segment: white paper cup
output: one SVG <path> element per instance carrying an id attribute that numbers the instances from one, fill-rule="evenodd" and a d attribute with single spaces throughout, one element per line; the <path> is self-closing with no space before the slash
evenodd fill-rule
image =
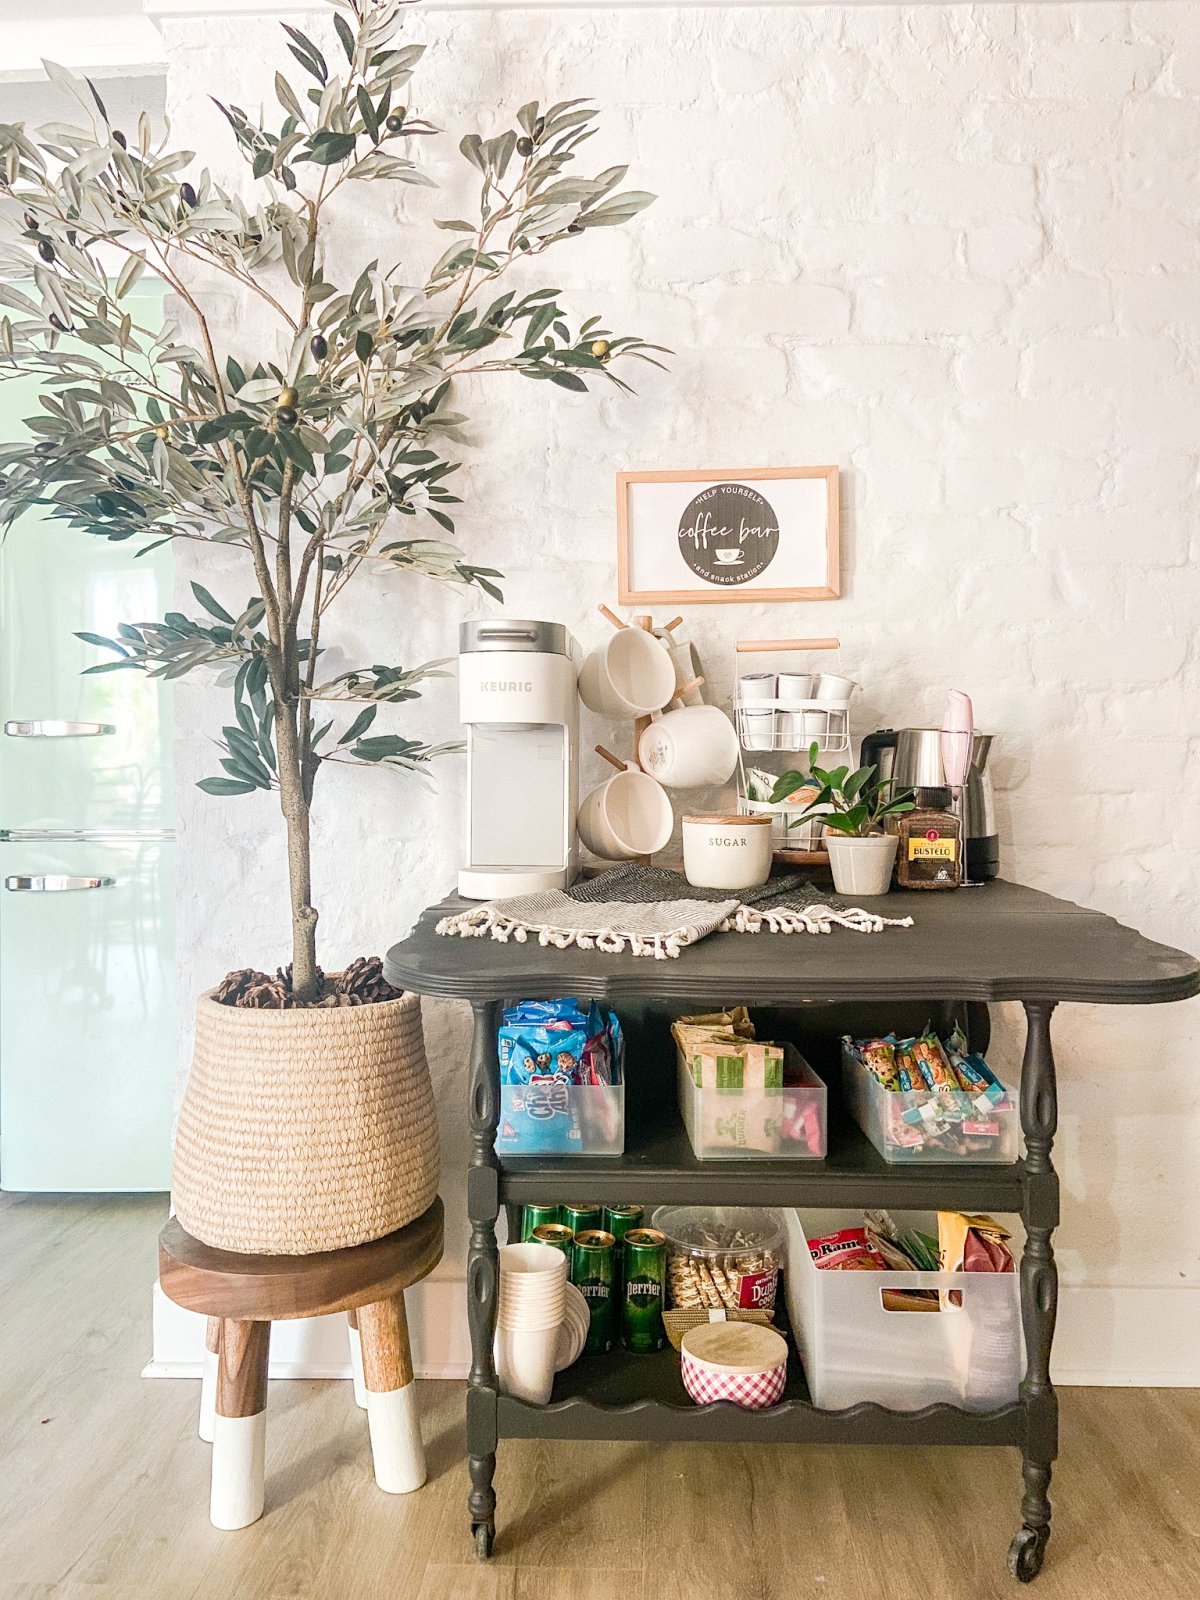
<path id="1" fill-rule="evenodd" d="M 556 1370 L 561 1371 L 572 1365 L 581 1356 L 586 1340 L 586 1331 L 565 1320 L 559 1330 L 556 1360 Z"/>
<path id="2" fill-rule="evenodd" d="M 501 1392 L 532 1404 L 545 1405 L 550 1399 L 557 1362 L 560 1330 L 557 1326 L 534 1331 L 521 1331 L 499 1328 L 495 1338 L 494 1355 Z"/>
<path id="3" fill-rule="evenodd" d="M 508 1309 L 518 1312 L 551 1306 L 561 1306 L 565 1304 L 565 1286 L 560 1280 L 515 1289 L 511 1282 L 502 1279 L 498 1305 L 501 1310 Z"/>
<path id="4" fill-rule="evenodd" d="M 815 698 L 824 701 L 835 701 L 848 700 L 857 687 L 856 682 L 848 677 L 822 673 L 818 676 L 815 688 Z"/>
<path id="5" fill-rule="evenodd" d="M 548 1277 L 566 1280 L 567 1262 L 565 1254 L 551 1246 L 531 1241 L 503 1245 L 498 1251 L 499 1265 L 502 1278 Z"/>
<path id="6" fill-rule="evenodd" d="M 534 1332 L 557 1328 L 564 1322 L 564 1312 L 562 1308 L 556 1309 L 550 1308 L 544 1311 L 532 1312 L 518 1316 L 507 1312 L 497 1315 L 497 1328 L 515 1332 Z"/>
<path id="7" fill-rule="evenodd" d="M 684 788 L 725 784 L 732 775 L 737 763 L 738 745 L 736 732 L 727 715 L 716 706 L 692 706 L 669 711 L 656 718 L 644 730 L 638 744 L 638 756 L 643 769 L 661 784 Z"/>
<path id="8" fill-rule="evenodd" d="M 771 815 L 716 814 L 685 817 L 682 826 L 684 869 L 687 881 L 695 886 L 729 890 L 739 890 L 761 885 L 769 877 L 772 861 L 773 828 Z"/>
<path id="9" fill-rule="evenodd" d="M 498 1302 L 501 1307 L 511 1307 L 516 1309 L 554 1304 L 562 1305 L 565 1300 L 565 1286 L 561 1279 L 535 1279 L 527 1283 L 518 1282 L 514 1284 L 512 1280 L 502 1277 Z"/>
<path id="10" fill-rule="evenodd" d="M 637 627 L 625 627 L 612 634 L 603 645 L 587 655 L 580 673 L 578 683 L 580 697 L 589 709 L 599 714 L 614 717 L 629 717 L 647 714 L 660 709 L 674 697 L 676 685 L 676 668 L 667 649 L 652 633 Z"/>
<path id="11" fill-rule="evenodd" d="M 626 860 L 653 854 L 664 847 L 672 835 L 674 820 L 670 801 L 658 780 L 630 765 L 624 772 L 617 773 L 587 796 L 578 812 L 578 832 L 585 846 L 598 857 L 605 860 Z"/>

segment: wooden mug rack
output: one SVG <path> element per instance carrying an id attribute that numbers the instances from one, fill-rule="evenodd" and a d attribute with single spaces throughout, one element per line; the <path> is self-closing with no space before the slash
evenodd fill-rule
<path id="1" fill-rule="evenodd" d="M 615 629 L 620 630 L 633 626 L 668 636 L 683 623 L 683 617 L 678 615 L 657 629 L 650 614 L 639 614 L 634 616 L 632 623 L 628 623 L 605 604 L 600 604 L 597 609 Z M 619 771 L 625 771 L 631 764 L 642 770 L 638 752 L 642 735 L 653 719 L 649 714 L 634 719 L 633 734 L 633 753 L 630 761 L 624 760 L 602 744 L 597 744 L 594 748 L 601 757 Z M 673 706 L 681 702 L 683 696 L 702 687 L 705 681 L 703 676 L 697 675 L 677 687 L 674 695 L 667 705 Z M 641 864 L 650 866 L 652 857 L 645 856 L 638 858 Z"/>

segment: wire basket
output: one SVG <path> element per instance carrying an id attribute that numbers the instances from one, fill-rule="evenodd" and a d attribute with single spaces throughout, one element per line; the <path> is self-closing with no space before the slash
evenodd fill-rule
<path id="1" fill-rule="evenodd" d="M 779 776 L 788 769 L 807 770 L 807 753 L 815 742 L 824 758 L 843 756 L 851 750 L 849 704 L 855 684 L 845 677 L 808 669 L 802 653 L 838 650 L 836 638 L 738 642 L 736 647 L 734 709 L 739 745 L 739 814 L 771 816 L 773 852 L 787 859 L 827 860 L 823 840 L 823 814 L 804 815 L 812 796 L 798 795 L 774 805 L 769 797 Z"/>

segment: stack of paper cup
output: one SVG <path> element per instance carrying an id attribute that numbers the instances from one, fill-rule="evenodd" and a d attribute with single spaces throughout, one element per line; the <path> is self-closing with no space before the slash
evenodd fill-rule
<path id="1" fill-rule="evenodd" d="M 542 1406 L 549 1401 L 557 1364 L 560 1326 L 564 1320 L 568 1264 L 566 1255 L 551 1246 L 530 1243 L 503 1246 L 499 1251 L 499 1289 L 495 1357 L 500 1392 Z"/>

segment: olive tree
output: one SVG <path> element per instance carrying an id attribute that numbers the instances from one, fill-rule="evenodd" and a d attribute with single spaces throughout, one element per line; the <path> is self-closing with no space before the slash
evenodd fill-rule
<path id="1" fill-rule="evenodd" d="M 216 182 L 191 153 L 157 140 L 146 116 L 126 132 L 113 125 L 96 87 L 47 62 L 47 74 L 80 105 L 77 121 L 38 128 L 0 124 L 0 375 L 38 375 L 41 411 L 28 422 L 36 442 L 0 448 L 3 527 L 33 506 L 95 537 L 133 542 L 142 552 L 169 538 L 245 553 L 249 595 L 232 610 L 194 582 L 198 614 L 122 623 L 115 639 L 81 636 L 115 656 L 90 671 L 139 670 L 169 679 L 215 665 L 232 689 L 233 719 L 220 733 L 222 772 L 199 785 L 213 796 L 275 790 L 286 829 L 291 901 L 293 998 L 302 1003 L 319 997 L 309 822 L 316 778 L 330 760 L 416 771 L 447 747 L 371 731 L 379 705 L 417 698 L 440 664 L 370 665 L 325 677 L 320 666 L 331 610 L 348 585 L 402 572 L 474 587 L 498 599 L 497 571 L 473 563 L 454 543 L 456 445 L 466 418 L 455 407 L 456 381 L 467 374 L 505 373 L 575 394 L 599 382 L 628 387 L 616 370 L 661 348 L 569 314 L 555 288 L 529 286 L 532 259 L 633 218 L 653 197 L 622 188 L 623 165 L 584 177 L 574 167 L 597 113 L 583 100 L 524 104 L 509 128 L 463 136 L 459 148 L 478 184 L 478 215 L 436 219 L 449 239 L 419 283 L 410 281 L 418 244 L 397 230 L 398 265 L 366 264 L 353 282 L 335 283 L 326 264 L 332 199 L 354 185 L 369 205 L 379 184 L 432 185 L 422 153 L 439 133 L 412 94 L 423 46 L 402 40 L 404 0 L 331 0 L 337 43 L 326 55 L 304 31 L 283 24 L 299 80 L 276 73 L 272 114 L 220 105 L 249 174 L 239 193 Z M 129 293 L 144 272 L 158 276 L 173 297 L 174 324 L 151 328 Z M 211 296 L 232 286 L 257 308 L 253 341 L 238 327 L 219 339 Z M 342 702 L 363 703 L 349 722 L 337 715 Z"/>

